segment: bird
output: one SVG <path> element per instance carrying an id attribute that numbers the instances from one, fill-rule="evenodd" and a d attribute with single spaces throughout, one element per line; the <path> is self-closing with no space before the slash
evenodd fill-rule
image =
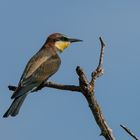
<path id="1" fill-rule="evenodd" d="M 31 58 L 28 62 L 19 81 L 18 85 L 16 89 L 13 93 L 11 97 L 12 100 L 13 98 L 13 101 L 11 105 L 8 110 L 7 110 L 3 116 L 5 118 L 7 118 L 9 116 L 13 117 L 17 115 L 25 99 L 29 93 L 31 93 L 32 90 L 36 89 L 46 82 L 51 76 L 57 72 L 61 64 L 61 60 L 59 56 L 59 54 L 63 52 L 64 50 L 65 49 L 69 47 L 71 43 L 78 42 L 82 41 L 83 40 L 72 38 L 70 38 L 63 34 L 59 33 L 54 33 L 50 35 L 49 35 L 45 42 L 39 51 L 34 55 Z"/>

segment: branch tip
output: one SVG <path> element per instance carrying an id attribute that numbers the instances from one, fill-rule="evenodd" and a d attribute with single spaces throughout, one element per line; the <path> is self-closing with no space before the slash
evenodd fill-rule
<path id="1" fill-rule="evenodd" d="M 78 75 L 82 75 L 84 73 L 81 67 L 79 66 L 77 66 L 76 69 L 76 71 Z"/>
<path id="2" fill-rule="evenodd" d="M 133 132 L 132 133 L 130 129 L 125 126 L 120 124 L 120 125 L 130 136 L 136 140 L 140 140 L 140 138 L 136 137 L 136 136 Z"/>
<path id="3" fill-rule="evenodd" d="M 102 38 L 103 37 L 99 37 L 100 42 L 102 47 L 105 47 L 106 46 Z"/>
<path id="4" fill-rule="evenodd" d="M 9 85 L 8 88 L 9 90 L 14 91 L 15 91 L 17 87 L 15 86 L 13 86 Z"/>

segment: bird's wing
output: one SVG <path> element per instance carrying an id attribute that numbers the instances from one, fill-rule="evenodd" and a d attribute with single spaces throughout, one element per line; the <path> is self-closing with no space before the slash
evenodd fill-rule
<path id="1" fill-rule="evenodd" d="M 49 53 L 45 52 L 43 51 L 45 50 L 40 50 L 42 51 L 37 52 L 29 61 L 26 66 L 24 71 L 19 82 L 19 85 L 26 86 L 22 83 L 24 83 L 24 80 L 28 79 L 41 65 L 51 57 Z"/>
<path id="2" fill-rule="evenodd" d="M 57 71 L 59 67 L 61 62 L 59 57 L 56 53 L 55 55 L 45 57 L 44 55 L 44 57 L 42 56 L 38 57 L 36 56 L 31 59 L 27 65 L 20 81 L 19 86 L 19 92 L 18 90 L 13 94 L 12 98 L 18 97 L 33 89 L 34 87 L 38 87 L 40 84 L 46 80 Z"/>
<path id="3" fill-rule="evenodd" d="M 41 83 L 45 81 L 51 76 L 55 73 L 56 73 L 59 68 L 59 67 L 61 63 L 61 61 L 58 55 L 56 55 L 58 54 L 54 55 L 50 57 L 37 68 L 36 71 L 33 72 L 32 75 L 25 79 L 24 82 L 28 81 L 27 84 L 29 81 L 29 84 L 31 80 L 36 81 L 42 82 Z"/>

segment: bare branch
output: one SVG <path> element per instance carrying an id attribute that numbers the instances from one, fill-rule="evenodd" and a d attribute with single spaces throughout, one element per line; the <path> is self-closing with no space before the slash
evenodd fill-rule
<path id="1" fill-rule="evenodd" d="M 53 88 L 57 89 L 64 90 L 72 91 L 81 92 L 81 90 L 80 86 L 71 85 L 67 85 L 59 84 L 51 82 L 46 82 L 46 83 L 42 85 L 38 88 L 32 91 L 32 92 L 36 92 L 36 91 L 40 90 L 45 87 Z M 17 87 L 15 86 L 10 85 L 8 86 L 9 90 L 14 91 L 15 91 Z"/>
<path id="2" fill-rule="evenodd" d="M 99 39 L 101 44 L 101 48 L 100 55 L 99 64 L 97 68 L 99 68 L 103 67 L 104 51 L 105 45 L 105 44 L 102 38 L 100 36 Z"/>
<path id="3" fill-rule="evenodd" d="M 133 132 L 132 133 L 130 129 L 123 125 L 120 125 L 128 134 L 136 140 L 140 140 L 140 138 L 136 137 L 136 136 Z"/>
<path id="4" fill-rule="evenodd" d="M 15 91 L 17 87 L 15 86 L 9 85 L 8 88 L 10 91 Z"/>
<path id="5" fill-rule="evenodd" d="M 94 86 L 96 78 L 102 75 L 103 75 L 104 70 L 103 67 L 104 57 L 104 53 L 105 43 L 104 43 L 102 38 L 100 36 L 99 38 L 101 46 L 100 56 L 98 65 L 95 71 L 93 71 L 91 75 L 92 77 L 90 84 L 93 86 Z"/>
<path id="6" fill-rule="evenodd" d="M 82 84 L 86 86 L 88 85 L 88 81 L 86 76 L 83 70 L 81 70 L 83 69 L 79 67 L 81 66 L 77 66 L 76 70 L 77 74 L 79 77 L 79 81 L 80 83 L 78 84 Z"/>
<path id="7" fill-rule="evenodd" d="M 98 77 L 102 75 L 103 74 L 103 70 L 104 50 L 105 45 L 101 37 L 98 39 L 100 39 L 101 45 L 101 50 L 100 54 L 99 63 L 95 71 L 92 72 L 92 79 L 90 83 L 85 82 L 87 83 L 87 86 L 86 86 L 80 82 L 80 86 L 82 90 L 83 94 L 85 97 L 88 103 L 94 117 L 101 131 L 101 135 L 105 137 L 106 140 L 115 140 L 115 136 L 114 138 L 112 131 L 105 120 L 103 116 L 102 112 L 98 103 L 97 102 L 95 95 L 95 83 Z M 80 80 L 81 75 L 79 73 L 81 73 L 85 76 L 85 74 L 83 74 L 84 73 L 82 69 L 79 67 L 78 69 L 79 71 L 78 75 Z"/>
<path id="8" fill-rule="evenodd" d="M 67 85 L 59 84 L 51 82 L 46 82 L 43 86 L 42 88 L 46 87 L 53 88 L 57 89 L 66 90 L 72 91 L 81 92 L 81 90 L 80 86 L 71 85 Z"/>

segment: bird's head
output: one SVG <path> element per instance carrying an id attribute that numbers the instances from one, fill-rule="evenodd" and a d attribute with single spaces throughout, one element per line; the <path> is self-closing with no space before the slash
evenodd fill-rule
<path id="1" fill-rule="evenodd" d="M 70 38 L 62 34 L 58 33 L 53 33 L 55 34 L 52 34 L 48 37 L 47 42 L 48 43 L 52 43 L 54 47 L 56 47 L 58 51 L 63 52 L 65 48 L 69 47 L 70 44 L 74 42 L 79 42 L 83 40 L 72 38 Z"/>

